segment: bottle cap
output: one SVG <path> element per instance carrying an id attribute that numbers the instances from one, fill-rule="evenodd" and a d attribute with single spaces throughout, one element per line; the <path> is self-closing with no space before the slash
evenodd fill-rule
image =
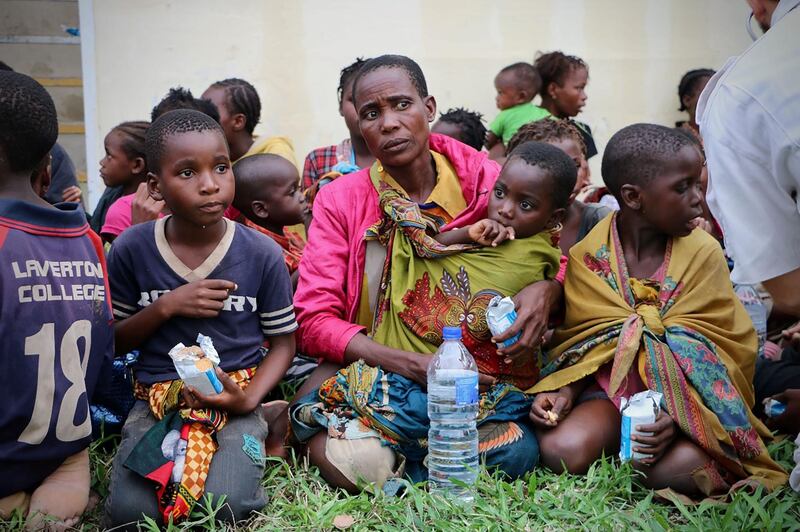
<path id="1" fill-rule="evenodd" d="M 457 326 L 445 326 L 442 333 L 444 340 L 461 340 L 462 336 L 461 328 Z"/>

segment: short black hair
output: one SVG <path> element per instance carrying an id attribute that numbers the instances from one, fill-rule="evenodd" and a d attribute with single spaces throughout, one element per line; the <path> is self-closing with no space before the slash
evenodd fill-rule
<path id="1" fill-rule="evenodd" d="M 157 173 L 160 169 L 161 161 L 164 154 L 167 138 L 174 135 L 192 132 L 199 132 L 212 131 L 217 132 L 224 137 L 224 133 L 220 125 L 207 115 L 199 111 L 188 109 L 177 109 L 166 113 L 162 115 L 152 123 L 147 132 L 145 141 L 146 147 L 146 160 L 149 171 Z"/>
<path id="2" fill-rule="evenodd" d="M 674 129 L 660 125 L 645 123 L 638 123 L 623 128 L 612 136 L 604 151 L 601 168 L 602 179 L 610 192 L 619 200 L 622 186 L 626 184 L 646 185 L 657 175 L 665 163 L 674 158 L 679 151 L 687 146 L 696 147 L 689 135 L 679 133 Z"/>
<path id="3" fill-rule="evenodd" d="M 339 84 L 337 88 L 337 95 L 339 104 L 341 105 L 344 95 L 344 90 L 351 81 L 354 81 L 355 77 L 361 69 L 371 58 L 364 58 L 358 57 L 353 63 L 343 68 L 340 73 Z"/>
<path id="4" fill-rule="evenodd" d="M 714 69 L 702 68 L 688 71 L 681 78 L 678 88 L 679 104 L 680 104 L 679 111 L 686 111 L 687 109 L 683 102 L 683 98 L 687 95 L 694 93 L 698 89 L 699 81 L 704 78 L 711 77 L 716 73 Z"/>
<path id="5" fill-rule="evenodd" d="M 9 169 L 14 172 L 33 171 L 49 152 L 55 143 L 58 135 L 58 124 L 55 106 L 51 97 L 42 85 L 29 76 L 11 71 L 0 71 L 0 148 L 8 163 Z"/>
<path id="6" fill-rule="evenodd" d="M 559 119 L 549 117 L 525 124 L 521 126 L 508 142 L 507 151 L 509 153 L 513 151 L 517 146 L 525 142 L 532 141 L 551 143 L 567 139 L 575 141 L 585 158 L 587 152 L 585 143 L 579 130 L 569 120 Z"/>
<path id="7" fill-rule="evenodd" d="M 441 121 L 459 126 L 461 130 L 464 143 L 479 151 L 482 149 L 485 139 L 487 130 L 483 122 L 483 115 L 478 112 L 469 110 L 465 108 L 452 108 L 439 115 Z"/>
<path id="8" fill-rule="evenodd" d="M 3 61 L 0 61 L 0 71 L 12 71 L 13 73 L 14 69 L 12 67 Z"/>
<path id="9" fill-rule="evenodd" d="M 426 98 L 428 94 L 427 84 L 421 68 L 415 61 L 406 56 L 387 54 L 368 60 L 361 68 L 354 79 L 352 88 L 354 100 L 358 82 L 367 74 L 383 68 L 396 68 L 404 70 L 417 91 L 420 98 Z"/>
<path id="10" fill-rule="evenodd" d="M 554 209 L 566 208 L 570 197 L 577 181 L 577 171 L 574 161 L 561 150 L 549 144 L 535 141 L 530 141 L 521 144 L 514 149 L 508 157 L 505 164 L 515 159 L 519 158 L 529 165 L 536 166 L 545 171 L 552 180 L 553 190 L 551 199 Z"/>
<path id="11" fill-rule="evenodd" d="M 239 159 L 232 167 L 235 180 L 235 195 L 234 206 L 244 212 L 250 211 L 249 202 L 254 199 L 263 198 L 267 188 L 271 183 L 273 169 L 283 166 L 297 173 L 297 168 L 284 157 L 274 154 L 258 154 Z"/>
<path id="12" fill-rule="evenodd" d="M 541 78 L 541 84 L 540 93 L 543 97 L 547 95 L 547 90 L 549 85 L 554 82 L 558 85 L 561 86 L 568 75 L 575 70 L 584 69 L 588 70 L 587 64 L 579 57 L 565 54 L 559 50 L 547 53 L 538 53 L 534 61 L 533 65 L 537 70 Z"/>
<path id="13" fill-rule="evenodd" d="M 529 92 L 532 100 L 540 90 L 542 85 L 542 79 L 537 69 L 529 63 L 523 62 L 518 62 L 502 68 L 499 74 L 512 73 L 514 77 L 516 87 L 521 90 L 525 90 Z"/>
<path id="14" fill-rule="evenodd" d="M 261 104 L 259 96 L 256 90 L 252 84 L 240 78 L 228 78 L 211 84 L 211 88 L 222 88 L 225 92 L 228 111 L 233 114 L 243 114 L 245 118 L 245 129 L 251 136 L 255 127 L 260 122 L 261 108 Z"/>
<path id="15" fill-rule="evenodd" d="M 219 123 L 220 119 L 219 112 L 216 107 L 212 102 L 194 97 L 189 89 L 185 89 L 179 86 L 179 87 L 170 88 L 168 94 L 151 110 L 151 122 L 155 122 L 159 117 L 167 112 L 179 109 L 191 109 L 199 111 L 211 117 L 215 121 Z"/>

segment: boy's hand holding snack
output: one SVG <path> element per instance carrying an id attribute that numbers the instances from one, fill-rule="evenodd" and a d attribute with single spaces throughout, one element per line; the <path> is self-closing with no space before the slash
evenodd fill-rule
<path id="1" fill-rule="evenodd" d="M 566 387 L 556 392 L 550 392 L 540 393 L 535 396 L 529 415 L 529 417 L 536 426 L 544 428 L 552 428 L 571 411 L 573 404 L 573 399 L 571 390 Z"/>
<path id="2" fill-rule="evenodd" d="M 203 395 L 195 389 L 189 386 L 184 386 L 182 393 L 184 399 L 189 407 L 194 409 L 201 408 L 208 408 L 222 410 L 235 415 L 242 415 L 247 414 L 255 409 L 258 404 L 258 400 L 252 400 L 243 389 L 230 378 L 227 373 L 220 368 L 216 367 L 216 375 L 223 387 L 222 393 L 210 395 Z"/>
<path id="3" fill-rule="evenodd" d="M 471 225 L 468 229 L 468 234 L 470 239 L 475 242 L 482 245 L 495 247 L 506 240 L 514 240 L 515 236 L 514 229 L 503 225 L 495 220 L 485 219 Z"/>
<path id="4" fill-rule="evenodd" d="M 215 318 L 223 308 L 224 302 L 232 291 L 236 290 L 237 285 L 231 281 L 220 279 L 204 279 L 186 284 L 163 295 L 158 299 L 167 319 L 177 316 L 192 318 Z"/>

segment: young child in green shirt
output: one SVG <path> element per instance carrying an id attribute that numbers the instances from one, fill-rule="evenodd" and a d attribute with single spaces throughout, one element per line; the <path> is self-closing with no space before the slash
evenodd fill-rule
<path id="1" fill-rule="evenodd" d="M 521 125 L 551 116 L 548 111 L 532 103 L 533 99 L 541 88 L 541 78 L 538 72 L 530 63 L 518 62 L 503 68 L 496 76 L 494 82 L 497 93 L 496 104 L 501 111 L 490 125 L 485 144 L 490 153 L 490 158 L 497 159 L 505 156 L 505 146 Z"/>

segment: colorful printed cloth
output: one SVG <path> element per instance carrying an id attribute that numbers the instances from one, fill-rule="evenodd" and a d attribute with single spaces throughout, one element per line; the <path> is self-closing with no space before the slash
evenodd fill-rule
<path id="1" fill-rule="evenodd" d="M 159 422 L 144 435 L 124 463 L 125 467 L 156 483 L 156 494 L 159 509 L 164 523 L 177 522 L 188 517 L 195 503 L 202 497 L 211 460 L 218 447 L 215 434 L 224 427 L 227 421 L 227 413 L 212 409 L 198 409 L 182 408 L 181 390 L 184 382 L 177 380 L 156 383 L 148 387 L 136 381 L 135 394 L 137 399 L 148 401 L 151 412 Z M 229 373 L 230 377 L 241 387 L 246 389 L 257 368 L 249 368 Z"/>
<path id="2" fill-rule="evenodd" d="M 298 268 L 306 242 L 299 234 L 285 227 L 282 234 L 280 235 L 258 225 L 246 218 L 244 218 L 245 225 L 261 233 L 275 241 L 282 249 L 284 260 L 288 269 L 290 274 L 294 273 Z"/>
<path id="3" fill-rule="evenodd" d="M 664 394 L 662 405 L 685 435 L 703 449 L 724 470 L 731 481 L 756 481 L 770 489 L 785 483 L 787 474 L 770 458 L 762 439 L 771 433 L 751 412 L 754 398 L 752 383 L 757 339 L 745 309 L 737 300 L 729 280 L 727 266 L 719 245 L 711 236 L 698 229 L 686 237 L 673 239 L 668 248 L 663 283 L 630 278 L 616 229 L 616 213 L 600 222 L 585 239 L 572 248 L 565 286 L 567 306 L 565 323 L 555 334 L 549 363 L 542 370 L 543 379 L 530 391 L 536 392 L 552 390 L 596 373 L 601 366 L 612 361 L 609 396 L 623 387 L 630 370 L 635 368 L 646 387 Z"/>
<path id="4" fill-rule="evenodd" d="M 301 441 L 306 441 L 324 427 L 330 437 L 348 439 L 375 437 L 403 455 L 407 459 L 406 474 L 416 483 L 428 477 L 423 461 L 427 453 L 428 430 L 430 425 L 427 410 L 427 394 L 418 384 L 405 377 L 366 365 L 362 360 L 343 369 L 323 383 L 319 389 L 305 396 L 292 406 L 290 413 L 293 434 Z M 527 419 L 532 399 L 510 384 L 500 384 L 480 396 L 478 417 L 479 451 L 489 465 L 496 465 L 510 477 L 520 477 L 533 468 L 538 460 L 538 445 L 532 430 L 519 420 Z"/>
<path id="5" fill-rule="evenodd" d="M 379 296 L 372 337 L 379 343 L 407 351 L 421 353 L 434 353 L 442 341 L 443 326 L 461 326 L 462 341 L 475 358 L 480 371 L 524 389 L 533 385 L 537 379 L 540 360 L 533 357 L 524 364 L 512 367 L 497 355 L 486 320 L 486 310 L 491 299 L 497 296 L 513 296 L 523 288 L 538 281 L 554 277 L 559 270 L 560 250 L 552 244 L 551 235 L 543 232 L 528 238 L 509 241 L 495 248 L 472 245 L 443 245 L 430 236 L 440 230 L 438 219 L 421 210 L 419 206 L 382 180 L 375 171 L 371 173 L 384 215 L 380 222 L 367 230 L 367 239 L 379 239 L 391 250 L 387 257 L 381 285 L 386 287 Z"/>

